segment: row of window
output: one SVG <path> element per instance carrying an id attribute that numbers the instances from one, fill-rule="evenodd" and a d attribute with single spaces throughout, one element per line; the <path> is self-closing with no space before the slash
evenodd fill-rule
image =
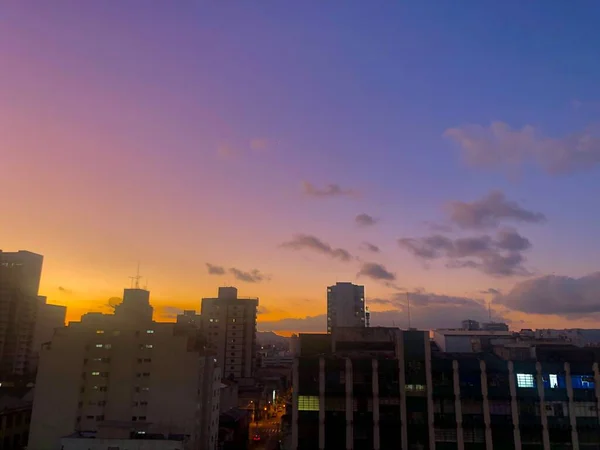
<path id="1" fill-rule="evenodd" d="M 571 375 L 572 385 L 573 389 L 595 389 L 595 384 L 593 376 L 587 375 Z M 566 387 L 566 379 L 564 376 L 556 374 L 546 374 L 542 376 L 542 381 L 545 388 L 553 389 Z M 522 388 L 535 388 L 537 385 L 537 377 L 535 374 L 523 373 L 516 373 L 517 387 Z"/>

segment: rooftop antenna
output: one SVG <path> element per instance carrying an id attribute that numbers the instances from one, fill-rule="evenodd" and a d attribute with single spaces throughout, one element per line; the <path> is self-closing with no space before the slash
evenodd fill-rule
<path id="1" fill-rule="evenodd" d="M 409 292 L 406 293 L 407 301 L 407 308 L 408 324 L 408 328 L 411 329 L 411 322 L 410 303 L 410 299 Z"/>
<path id="2" fill-rule="evenodd" d="M 140 275 L 140 263 L 138 262 L 137 268 L 137 272 L 136 276 L 128 277 L 132 280 L 131 283 L 131 288 L 139 289 L 139 282 L 142 277 Z"/>

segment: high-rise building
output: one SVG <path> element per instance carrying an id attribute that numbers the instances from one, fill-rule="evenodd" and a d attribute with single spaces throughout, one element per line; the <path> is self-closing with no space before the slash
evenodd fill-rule
<path id="1" fill-rule="evenodd" d="M 80 448 L 155 448 L 180 448 L 171 441 L 184 442 L 183 449 L 215 450 L 218 437 L 219 393 L 222 375 L 213 354 L 205 350 L 194 331 L 180 327 L 173 323 L 153 322 L 148 290 L 127 288 L 122 303 L 115 308 L 115 314 L 92 313 L 84 315 L 80 322 L 72 322 L 66 327 L 56 330 L 51 342 L 42 346 L 36 383 L 29 444 L 30 450 L 46 450 Z"/>
<path id="2" fill-rule="evenodd" d="M 254 375 L 256 364 L 256 333 L 258 298 L 239 298 L 235 287 L 219 287 L 217 298 L 202 298 L 201 312 L 203 331 L 209 347 L 216 351 L 218 363 L 222 369 L 224 378 L 238 380 L 241 384 L 250 383 Z"/>
<path id="3" fill-rule="evenodd" d="M 38 304 L 38 296 L 43 260 L 43 256 L 26 251 L 10 252 L 4 252 L 0 250 L 0 315 L 3 319 L 0 323 L 0 375 L 1 379 L 15 375 L 28 374 L 35 329 L 35 321 Z"/>
<path id="4" fill-rule="evenodd" d="M 365 310 L 365 301 L 364 286 L 355 285 L 348 282 L 339 282 L 332 286 L 328 286 L 327 291 L 327 332 L 331 333 L 334 327 L 366 327 Z"/>
<path id="5" fill-rule="evenodd" d="M 36 314 L 33 344 L 30 359 L 29 369 L 33 374 L 37 369 L 39 354 L 42 344 L 51 341 L 53 335 L 56 329 L 64 327 L 66 316 L 66 307 L 64 306 L 50 304 L 46 303 L 46 297 L 38 296 L 38 305 Z"/>

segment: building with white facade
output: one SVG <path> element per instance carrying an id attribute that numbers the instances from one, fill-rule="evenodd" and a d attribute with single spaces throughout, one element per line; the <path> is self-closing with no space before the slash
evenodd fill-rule
<path id="1" fill-rule="evenodd" d="M 335 285 L 327 287 L 327 332 L 331 333 L 334 327 L 366 327 L 365 308 L 365 297 L 364 286 L 355 285 L 348 282 L 339 282 Z"/>
<path id="2" fill-rule="evenodd" d="M 258 298 L 239 298 L 235 287 L 219 287 L 217 298 L 203 298 L 201 305 L 202 328 L 209 347 L 216 352 L 218 365 L 222 368 L 223 378 L 235 380 L 242 384 L 252 383 L 256 365 L 256 333 Z"/>
<path id="3" fill-rule="evenodd" d="M 122 303 L 116 307 L 114 316 L 94 313 L 84 315 L 80 322 L 72 322 L 66 327 L 56 330 L 50 343 L 44 345 L 40 354 L 28 449 L 33 450 L 75 449 L 140 448 L 141 440 L 173 441 L 181 444 L 185 449 L 215 450 L 217 442 L 221 374 L 213 355 L 208 353 L 199 342 L 197 334 L 172 323 L 153 322 L 148 290 L 126 288 Z M 167 448 L 153 442 L 148 448 Z M 179 449 L 177 444 L 168 448 Z"/>

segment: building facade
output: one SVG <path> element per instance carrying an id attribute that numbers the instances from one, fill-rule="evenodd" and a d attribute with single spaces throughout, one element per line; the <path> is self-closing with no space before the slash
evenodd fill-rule
<path id="1" fill-rule="evenodd" d="M 39 353 L 43 344 L 50 341 L 56 329 L 64 327 L 66 316 L 66 307 L 64 306 L 50 304 L 46 303 L 46 297 L 39 296 L 38 299 L 38 305 L 36 313 L 33 342 L 30 358 L 29 371 L 33 373 L 37 372 L 37 368 L 39 357 Z"/>
<path id="2" fill-rule="evenodd" d="M 252 383 L 256 367 L 256 334 L 258 298 L 239 298 L 235 287 L 220 287 L 217 298 L 203 298 L 201 305 L 202 328 L 208 346 L 216 352 L 218 365 L 222 368 L 223 378 L 237 380 L 241 383 Z"/>
<path id="3" fill-rule="evenodd" d="M 348 282 L 339 282 L 334 285 L 327 287 L 327 332 L 331 333 L 334 327 L 366 327 L 365 308 L 365 295 L 364 286 L 355 285 Z"/>
<path id="4" fill-rule="evenodd" d="M 379 328 L 363 329 L 337 329 L 330 335 L 301 335 L 301 352 L 294 364 L 291 450 L 326 449 L 382 450 L 413 449 L 549 450 L 560 449 L 596 450 L 600 448 L 600 424 L 599 420 L 600 394 L 599 349 L 539 347 L 534 350 L 534 358 L 506 360 L 491 352 L 473 353 L 449 353 L 432 350 L 428 332 Z"/>
<path id="5" fill-rule="evenodd" d="M 0 315 L 3 319 L 0 323 L 0 381 L 5 381 L 11 377 L 24 375 L 28 373 L 35 331 L 35 321 L 38 304 L 38 294 L 43 261 L 43 256 L 26 251 L 10 252 L 4 252 L 0 250 Z"/>
<path id="6" fill-rule="evenodd" d="M 160 323 L 152 321 L 152 308 L 149 303 L 149 293 L 141 289 L 127 289 L 122 304 L 115 308 L 114 316 L 96 313 L 84 315 L 81 320 L 56 331 L 50 343 L 44 345 L 41 352 L 36 384 L 29 443 L 29 450 L 61 449 L 61 444 L 73 449 L 80 445 L 86 448 L 95 447 L 99 440 L 137 440 L 143 438 L 183 441 L 186 449 L 212 450 L 216 448 L 218 434 L 219 395 L 221 375 L 214 358 L 199 343 L 196 334 L 182 330 L 173 323 Z M 61 438 L 69 438 L 68 442 L 61 443 Z"/>

